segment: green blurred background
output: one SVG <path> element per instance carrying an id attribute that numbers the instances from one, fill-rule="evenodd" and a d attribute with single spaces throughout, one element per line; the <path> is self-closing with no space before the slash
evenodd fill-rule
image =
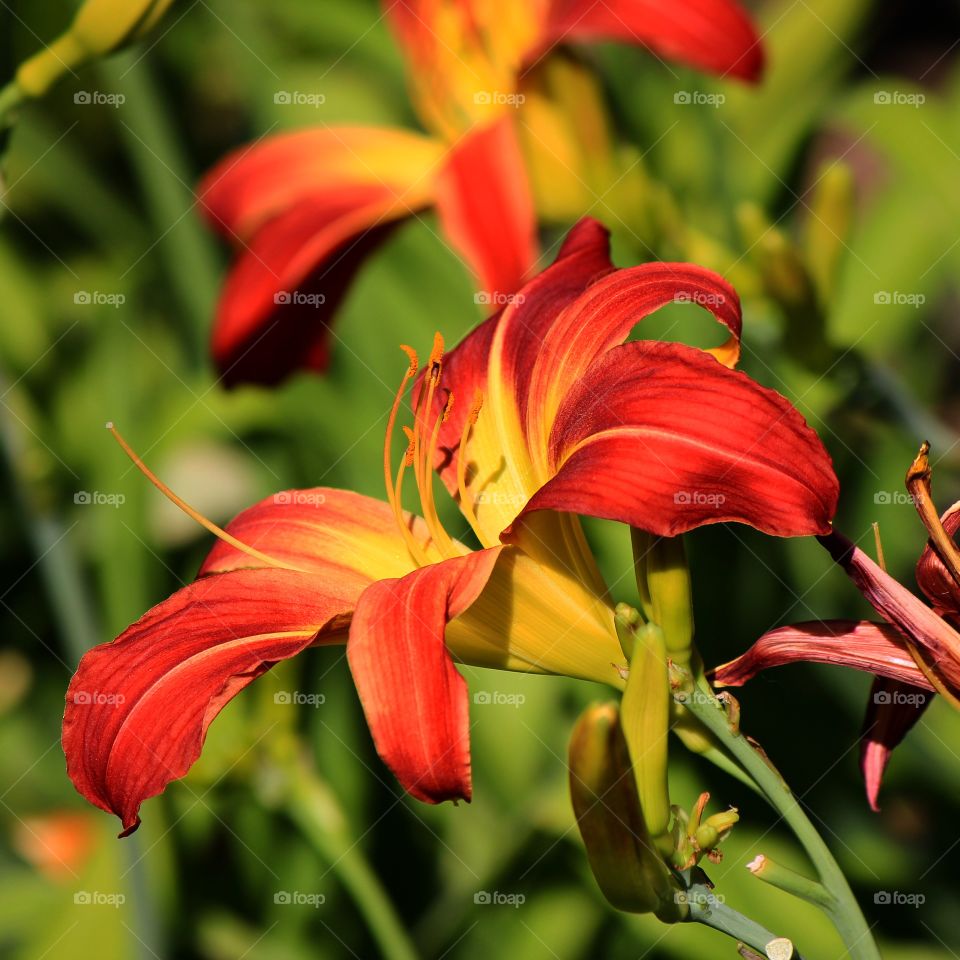
<path id="1" fill-rule="evenodd" d="M 279 390 L 221 390 L 206 357 L 206 338 L 227 255 L 198 221 L 191 186 L 226 150 L 271 131 L 347 121 L 415 125 L 397 51 L 372 0 L 183 0 L 148 42 L 70 78 L 23 114 L 10 142 L 0 253 L 0 411 L 4 456 L 0 531 L 0 955 L 15 958 L 71 957 L 287 960 L 381 956 L 373 930 L 397 916 L 422 958 L 733 958 L 734 944 L 705 929 L 616 914 L 606 906 L 589 873 L 566 796 L 565 741 L 579 709 L 604 691 L 573 682 L 468 670 L 472 690 L 519 695 L 520 704 L 472 704 L 475 802 L 430 809 L 405 798 L 374 754 L 341 650 L 311 652 L 269 674 L 223 711 L 191 775 L 145 805 L 142 830 L 121 843 L 114 819 L 86 806 L 67 780 L 58 736 L 66 683 L 83 649 L 110 638 L 193 575 L 210 541 L 135 472 L 102 427 L 110 419 L 178 493 L 220 523 L 257 498 L 291 486 L 336 485 L 380 495 L 382 430 L 404 361 L 400 341 L 427 349 L 436 328 L 452 343 L 481 318 L 467 273 L 438 239 L 429 214 L 402 227 L 363 271 L 338 319 L 332 370 L 327 378 L 298 377 Z M 934 442 L 935 492 L 943 509 L 960 494 L 960 452 L 957 448 L 960 223 L 960 15 L 954 3 L 775 0 L 755 5 L 771 65 L 763 85 L 749 91 L 664 64 L 634 49 L 595 47 L 578 53 L 597 70 L 632 166 L 635 189 L 668 191 L 689 233 L 679 242 L 595 196 L 582 209 L 610 221 L 618 263 L 684 254 L 729 275 L 744 297 L 744 369 L 792 399 L 822 435 L 842 478 L 841 529 L 859 540 L 879 521 L 889 568 L 908 584 L 925 535 L 902 491 L 902 477 L 923 437 Z M 796 666 L 769 673 L 740 692 L 744 725 L 781 768 L 852 881 L 888 957 L 923 960 L 959 955 L 960 717 L 938 700 L 893 758 L 878 815 L 868 812 L 857 767 L 857 739 L 870 679 L 833 668 Z M 772 625 L 819 617 L 868 615 L 859 596 L 813 541 L 770 541 L 745 528 L 705 528 L 690 537 L 700 646 L 709 665 L 732 658 Z M 798 943 L 807 958 L 839 958 L 843 951 L 822 916 L 752 879 L 743 866 L 761 851 L 802 868 L 804 859 L 765 807 L 738 784 L 687 756 L 677 743 L 672 794 L 684 807 L 709 788 L 716 810 L 735 803 L 743 815 L 711 877 L 731 905 Z M 3 0 L 0 4 L 1 78 L 64 26 L 74 5 L 56 0 Z M 596 522 L 588 530 L 617 599 L 633 599 L 627 531 Z M 716 336 L 697 308 L 672 306 L 643 331 L 695 342 Z M 275 104 L 280 89 L 323 93 L 320 107 Z M 724 93 L 720 106 L 674 103 L 677 90 Z M 124 95 L 119 106 L 75 103 L 80 91 Z M 317 705 L 276 704 L 274 693 L 295 690 L 313 695 Z M 309 755 L 293 785 L 284 762 L 301 744 Z M 890 891 L 924 897 L 920 907 L 882 902 Z M 551 252 L 568 222 L 545 227 L 544 249 Z M 520 905 L 483 903 L 483 892 L 513 895 Z M 853 204 L 845 211 L 842 185 L 851 182 Z"/>

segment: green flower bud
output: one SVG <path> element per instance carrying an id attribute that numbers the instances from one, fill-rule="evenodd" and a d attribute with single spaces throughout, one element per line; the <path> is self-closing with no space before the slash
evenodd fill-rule
<path id="1" fill-rule="evenodd" d="M 579 718 L 570 741 L 569 754 L 571 800 L 592 871 L 606 899 L 616 908 L 635 913 L 654 913 L 666 922 L 676 922 L 683 919 L 689 909 L 679 896 L 681 887 L 652 843 L 645 824 L 639 796 L 631 770 L 630 756 L 620 723 L 619 711 L 615 702 L 590 706 Z"/>
<path id="2" fill-rule="evenodd" d="M 175 0 L 88 0 L 78 12 L 68 30 L 52 43 L 21 65 L 16 74 L 16 84 L 24 97 L 40 97 L 63 75 L 97 58 L 115 51 L 139 39 L 153 27 Z"/>
<path id="3" fill-rule="evenodd" d="M 667 654 L 673 662 L 680 666 L 688 666 L 693 656 L 694 624 L 691 581 L 682 537 L 658 537 L 635 528 L 631 532 L 638 588 L 647 617 L 663 630 Z"/>
<path id="4" fill-rule="evenodd" d="M 673 846 L 669 831 L 671 811 L 667 776 L 670 716 L 672 701 L 667 666 L 667 658 L 663 631 L 656 624 L 645 624 L 636 629 L 634 649 L 622 703 L 622 723 L 647 829 L 662 852 L 668 855 Z"/>

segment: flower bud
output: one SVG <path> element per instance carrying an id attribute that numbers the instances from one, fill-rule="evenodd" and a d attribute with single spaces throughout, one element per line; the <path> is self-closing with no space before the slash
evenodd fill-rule
<path id="1" fill-rule="evenodd" d="M 682 537 L 658 537 L 635 528 L 631 530 L 636 576 L 642 602 L 649 619 L 658 625 L 663 632 L 667 655 L 676 665 L 684 667 L 690 664 L 693 653 L 694 622 L 690 573 Z"/>
<path id="2" fill-rule="evenodd" d="M 804 241 L 805 254 L 821 303 L 830 303 L 835 293 L 838 274 L 846 250 L 854 212 L 854 179 L 850 167 L 841 161 L 833 161 L 817 176 L 810 204 L 810 215 L 807 219 Z"/>
<path id="3" fill-rule="evenodd" d="M 16 85 L 25 97 L 38 97 L 44 94 L 62 75 L 139 39 L 153 27 L 172 4 L 174 0 L 87 0 L 79 10 L 68 30 L 52 43 L 20 66 L 16 75 Z"/>
<path id="4" fill-rule="evenodd" d="M 616 703 L 591 705 L 579 718 L 570 741 L 569 754 L 571 800 L 592 871 L 606 899 L 618 909 L 638 913 L 655 913 L 666 922 L 680 921 L 688 908 L 677 895 L 680 887 L 654 846 L 647 831 Z"/>
<path id="5" fill-rule="evenodd" d="M 671 811 L 667 776 L 670 715 L 672 702 L 663 632 L 656 624 L 645 624 L 636 629 L 634 649 L 622 703 L 622 721 L 647 830 L 664 853 L 669 854 L 672 848 L 669 826 Z"/>

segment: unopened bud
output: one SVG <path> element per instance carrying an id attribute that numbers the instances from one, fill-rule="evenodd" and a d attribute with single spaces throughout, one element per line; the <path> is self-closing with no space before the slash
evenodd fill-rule
<path id="1" fill-rule="evenodd" d="M 688 908 L 675 896 L 680 887 L 654 846 L 647 831 L 616 703 L 589 706 L 580 717 L 574 729 L 569 748 L 571 801 L 592 871 L 605 897 L 615 908 L 636 913 L 655 913 L 667 923 L 682 920 Z"/>
<path id="2" fill-rule="evenodd" d="M 639 591 L 650 620 L 658 625 L 663 632 L 667 653 L 673 662 L 684 667 L 690 663 L 693 652 L 694 623 L 691 581 L 683 540 L 679 537 L 659 537 L 634 528 L 632 534 L 635 569 Z"/>
<path id="3" fill-rule="evenodd" d="M 663 631 L 656 624 L 645 624 L 635 631 L 636 640 L 622 703 L 622 722 L 647 829 L 663 853 L 669 854 L 673 845 L 669 830 L 669 823 L 671 814 L 667 774 L 670 718 L 672 699 L 669 683 Z"/>
<path id="4" fill-rule="evenodd" d="M 21 65 L 16 74 L 16 84 L 25 97 L 40 97 L 63 75 L 97 58 L 115 51 L 141 38 L 158 22 L 175 0 L 87 0 L 77 13 L 69 29 L 48 46 Z"/>

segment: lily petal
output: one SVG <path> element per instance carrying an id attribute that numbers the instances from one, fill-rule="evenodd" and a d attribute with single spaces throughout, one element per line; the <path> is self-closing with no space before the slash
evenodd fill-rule
<path id="1" fill-rule="evenodd" d="M 621 521 L 662 536 L 674 536 L 709 522 L 737 521 L 781 537 L 827 532 L 838 500 L 838 485 L 829 456 L 814 432 L 786 399 L 700 351 L 674 343 L 636 341 L 613 348 L 596 361 L 563 401 L 551 434 L 549 466 L 555 475 L 538 491 L 501 539 L 510 542 L 529 513 L 545 509 L 583 514 Z"/>
<path id="2" fill-rule="evenodd" d="M 730 333 L 723 346 L 708 351 L 728 367 L 734 367 L 739 359 L 742 322 L 739 298 L 734 289 L 720 276 L 704 268 L 692 264 L 653 262 L 615 271 L 593 283 L 555 318 L 548 328 L 542 331 L 543 341 L 534 361 L 518 383 L 518 401 L 524 413 L 528 441 L 535 457 L 541 457 L 540 466 L 546 465 L 548 440 L 555 415 L 562 401 L 595 360 L 627 338 L 634 326 L 665 305 L 676 302 L 705 306 Z"/>
<path id="3" fill-rule="evenodd" d="M 213 336 L 213 356 L 227 385 L 245 381 L 273 384 L 300 368 L 325 369 L 328 357 L 329 321 L 369 252 L 384 239 L 396 222 L 427 206 L 432 199 L 433 173 L 443 150 L 439 143 L 405 131 L 329 128 L 274 138 L 225 159 L 200 186 L 200 200 L 210 220 L 242 248 L 219 300 Z"/>
<path id="4" fill-rule="evenodd" d="M 246 545 L 285 565 L 334 577 L 337 582 L 354 584 L 359 595 L 373 580 L 406 575 L 414 566 L 389 504 L 351 491 L 320 487 L 311 489 L 283 491 L 265 499 L 242 512 L 226 527 L 227 532 Z M 237 569 L 265 566 L 264 562 L 222 540 L 218 540 L 201 567 L 200 576 Z M 428 528 L 421 519 L 406 515 L 407 522 L 419 542 L 424 543 L 430 538 Z M 429 552 L 430 557 L 439 559 L 439 553 Z"/>
<path id="5" fill-rule="evenodd" d="M 608 256 L 607 230 L 594 220 L 586 219 L 577 224 L 567 236 L 554 263 L 524 286 L 514 300 L 505 307 L 494 326 L 490 320 L 450 354 L 450 374 L 454 373 L 454 362 L 459 362 L 458 377 L 445 377 L 444 383 L 460 397 L 468 398 L 473 394 L 460 385 L 469 373 L 469 386 L 484 391 L 484 408 L 472 432 L 467 451 L 470 465 L 468 483 L 476 515 L 487 542 L 495 543 L 502 528 L 513 519 L 538 486 L 521 422 L 527 377 L 555 317 L 595 279 L 613 269 Z M 443 446 L 456 449 L 461 436 L 440 435 Z"/>
<path id="6" fill-rule="evenodd" d="M 719 686 L 742 686 L 762 671 L 794 662 L 810 662 L 849 667 L 882 676 L 898 683 L 933 690 L 908 652 L 901 633 L 890 624 L 865 621 L 836 620 L 823 622 L 815 621 L 776 628 L 764 634 L 741 656 L 711 671 L 712 680 Z"/>
<path id="7" fill-rule="evenodd" d="M 836 530 L 826 536 L 818 537 L 819 541 L 830 553 L 837 564 L 842 567 L 864 596 L 885 619 L 896 626 L 912 644 L 930 670 L 938 676 L 950 691 L 960 691 L 960 635 L 942 618 L 906 588 L 882 569 L 862 550 Z"/>
<path id="8" fill-rule="evenodd" d="M 763 69 L 763 49 L 755 28 L 740 6 L 732 0 L 609 0 L 595 3 L 578 0 L 552 0 L 545 47 L 557 42 L 610 40 L 646 46 L 660 56 L 701 69 L 750 81 L 758 81 Z"/>
<path id="9" fill-rule="evenodd" d="M 62 739 L 68 774 L 79 792 L 95 805 L 120 817 L 125 836 L 139 825 L 138 810 L 143 800 L 162 792 L 169 782 L 184 776 L 199 756 L 209 724 L 237 693 L 279 661 L 291 658 L 322 636 L 331 641 L 339 631 L 340 641 L 357 597 L 352 585 L 289 570 L 236 570 L 196 581 L 153 608 L 112 642 L 86 652 L 68 688 Z"/>
<path id="10" fill-rule="evenodd" d="M 492 548 L 424 567 L 400 579 L 382 580 L 370 585 L 358 601 L 350 629 L 347 654 L 353 676 L 378 753 L 406 790 L 415 797 L 429 803 L 471 798 L 468 701 L 466 683 L 456 668 L 444 642 L 447 623 L 465 611 L 478 598 L 489 578 L 500 550 Z"/>
<path id="11" fill-rule="evenodd" d="M 943 562 L 933 545 L 928 541 L 918 561 L 915 574 L 917 583 L 936 610 L 955 615 L 960 614 L 960 587 Z M 955 537 L 960 527 L 960 501 L 949 508 L 941 517 L 941 522 L 948 536 Z"/>
<path id="12" fill-rule="evenodd" d="M 402 128 L 360 127 L 319 127 L 269 137 L 230 153 L 205 175 L 197 190 L 199 204 L 212 225 L 231 243 L 247 243 L 266 222 L 290 209 L 307 197 L 325 197 L 334 204 L 343 191 L 364 187 L 389 190 L 398 198 L 413 197 L 411 207 L 425 201 L 430 172 L 443 156 L 443 145 L 428 137 Z"/>
<path id="13" fill-rule="evenodd" d="M 445 235 L 473 270 L 480 290 L 489 303 L 498 303 L 501 298 L 515 293 L 533 270 L 537 259 L 536 216 L 513 118 L 506 115 L 491 124 L 468 134 L 454 146 L 437 177 L 435 202 Z"/>
<path id="14" fill-rule="evenodd" d="M 916 723 L 932 699 L 933 694 L 926 688 L 878 676 L 872 686 L 861 738 L 860 767 L 865 780 L 868 802 L 874 811 L 879 812 L 878 798 L 883 776 L 893 750 L 904 738 Z"/>

